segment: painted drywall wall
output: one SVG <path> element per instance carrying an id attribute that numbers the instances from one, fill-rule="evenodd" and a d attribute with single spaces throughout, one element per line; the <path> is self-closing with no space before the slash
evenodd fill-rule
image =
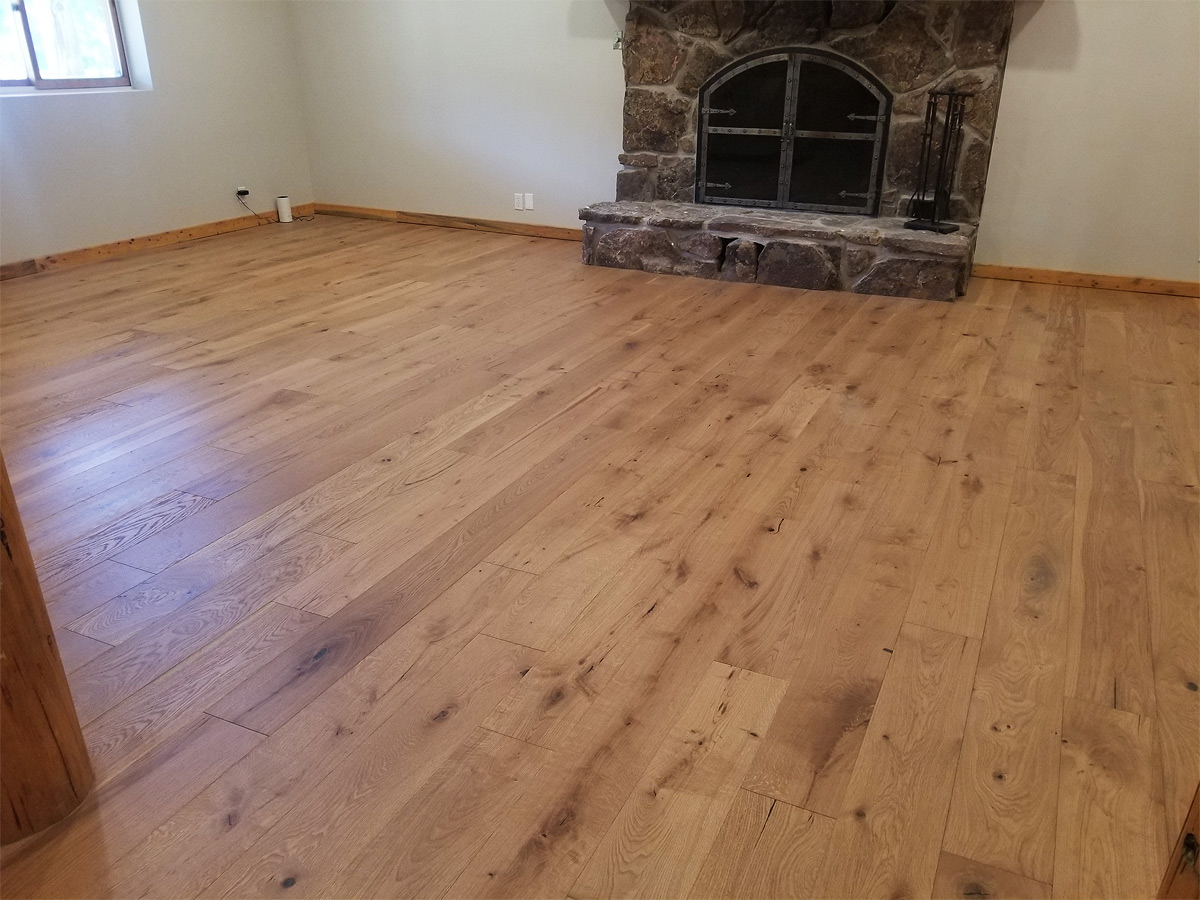
<path id="1" fill-rule="evenodd" d="M 577 207 L 614 196 L 624 80 L 612 37 L 624 20 L 626 0 L 372 0 L 368 2 L 261 0 L 141 0 L 154 91 L 0 98 L 0 261 L 6 262 L 236 216 L 242 211 L 229 192 L 245 182 L 258 209 L 267 210 L 276 192 L 307 200 L 574 227 Z M 990 264 L 1195 280 L 1200 242 L 1200 7 L 1196 0 L 1020 0 L 1006 77 L 976 260 Z M 511 207 L 513 191 L 535 193 L 536 209 L 519 213 Z"/>
<path id="2" fill-rule="evenodd" d="M 578 228 L 578 207 L 613 197 L 620 145 L 623 92 L 621 53 L 612 46 L 628 6 L 623 0 L 552 0 L 356 2 L 295 2 L 292 10 L 304 79 L 310 156 L 316 198 L 323 202 Z M 535 209 L 514 211 L 513 192 L 534 193 Z"/>
<path id="3" fill-rule="evenodd" d="M 312 201 L 299 83 L 290 23 L 285 0 L 140 0 L 140 11 L 154 89 L 0 96 L 0 262 L 14 261 L 247 214 L 233 196 L 240 183 L 251 189 L 250 205 L 260 211 L 273 209 L 276 194 L 289 194 L 295 204 Z"/>
<path id="4" fill-rule="evenodd" d="M 327 0 L 292 6 L 303 75 L 311 162 L 315 192 L 320 201 L 575 227 L 577 206 L 613 197 L 623 80 L 611 33 L 624 22 L 625 0 L 478 0 L 345 3 Z M 1005 82 L 976 260 L 992 264 L 1195 280 L 1200 224 L 1200 57 L 1200 4 L 1192 0 L 1020 0 Z M 513 191 L 534 191 L 538 206 L 531 213 L 512 210 Z"/>
<path id="5" fill-rule="evenodd" d="M 1197 280 L 1200 245 L 1200 4 L 1192 0 L 1026 0 L 1017 4 L 1015 26 L 1003 88 L 976 259 L 980 263 L 1096 273 Z"/>

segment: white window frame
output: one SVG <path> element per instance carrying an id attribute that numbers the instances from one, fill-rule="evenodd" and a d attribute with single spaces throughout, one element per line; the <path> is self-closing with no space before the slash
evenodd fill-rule
<path id="1" fill-rule="evenodd" d="M 19 15 L 26 44 L 26 50 L 32 71 L 29 77 L 21 80 L 13 79 L 0 79 L 0 87 L 32 88 L 36 90 L 66 90 L 132 87 L 127 52 L 116 0 L 107 0 L 122 72 L 121 76 L 109 78 L 50 79 L 42 77 L 30 28 L 24 0 L 0 0 L 5 3 L 11 3 L 11 9 Z"/>

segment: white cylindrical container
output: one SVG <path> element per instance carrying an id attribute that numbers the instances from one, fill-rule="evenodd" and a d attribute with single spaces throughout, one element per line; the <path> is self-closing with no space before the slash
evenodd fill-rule
<path id="1" fill-rule="evenodd" d="M 278 216 L 279 223 L 291 223 L 293 219 L 290 202 L 290 196 L 278 196 L 276 200 L 276 205 Z"/>

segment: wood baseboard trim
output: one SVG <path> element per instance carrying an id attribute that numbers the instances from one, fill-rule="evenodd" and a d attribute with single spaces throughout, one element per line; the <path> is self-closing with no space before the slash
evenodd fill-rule
<path id="1" fill-rule="evenodd" d="M 316 214 L 391 221 L 407 224 L 424 225 L 575 241 L 582 241 L 582 228 L 573 228 L 430 214 L 335 204 L 315 203 Z"/>
<path id="2" fill-rule="evenodd" d="M 1064 271 L 977 264 L 972 267 L 972 276 L 985 278 L 1080 287 L 1185 297 L 1200 297 L 1200 282 L 1179 281 L 1127 276 L 1101 275 Z"/>
<path id="3" fill-rule="evenodd" d="M 72 266 L 118 257 L 160 247 L 278 222 L 277 213 L 271 212 L 223 220 L 0 265 L 0 282 L 56 268 Z M 357 218 L 574 241 L 582 240 L 582 229 L 420 213 L 336 204 L 310 203 L 292 207 L 296 217 L 316 214 Z M 1200 282 L 1108 275 L 982 264 L 975 264 L 971 270 L 974 277 L 1196 298 L 1200 296 Z"/>
<path id="4" fill-rule="evenodd" d="M 94 246 L 0 265 L 0 282 L 52 269 L 72 266 L 114 258 L 151 249 L 278 222 L 277 213 L 273 210 L 255 215 L 248 215 Z M 314 203 L 293 206 L 293 216 L 312 216 Z"/>

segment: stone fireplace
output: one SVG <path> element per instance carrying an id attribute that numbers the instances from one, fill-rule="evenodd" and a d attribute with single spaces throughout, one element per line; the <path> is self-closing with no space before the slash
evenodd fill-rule
<path id="1" fill-rule="evenodd" d="M 983 195 L 1013 11 L 1008 0 L 632 0 L 626 23 L 623 55 L 626 85 L 617 203 L 602 203 L 583 209 L 585 262 L 736 280 L 952 300 L 965 287 Z M 949 216 L 960 229 L 950 236 L 904 230 L 905 208 L 917 187 L 924 110 L 929 90 L 946 88 L 970 91 Z"/>

